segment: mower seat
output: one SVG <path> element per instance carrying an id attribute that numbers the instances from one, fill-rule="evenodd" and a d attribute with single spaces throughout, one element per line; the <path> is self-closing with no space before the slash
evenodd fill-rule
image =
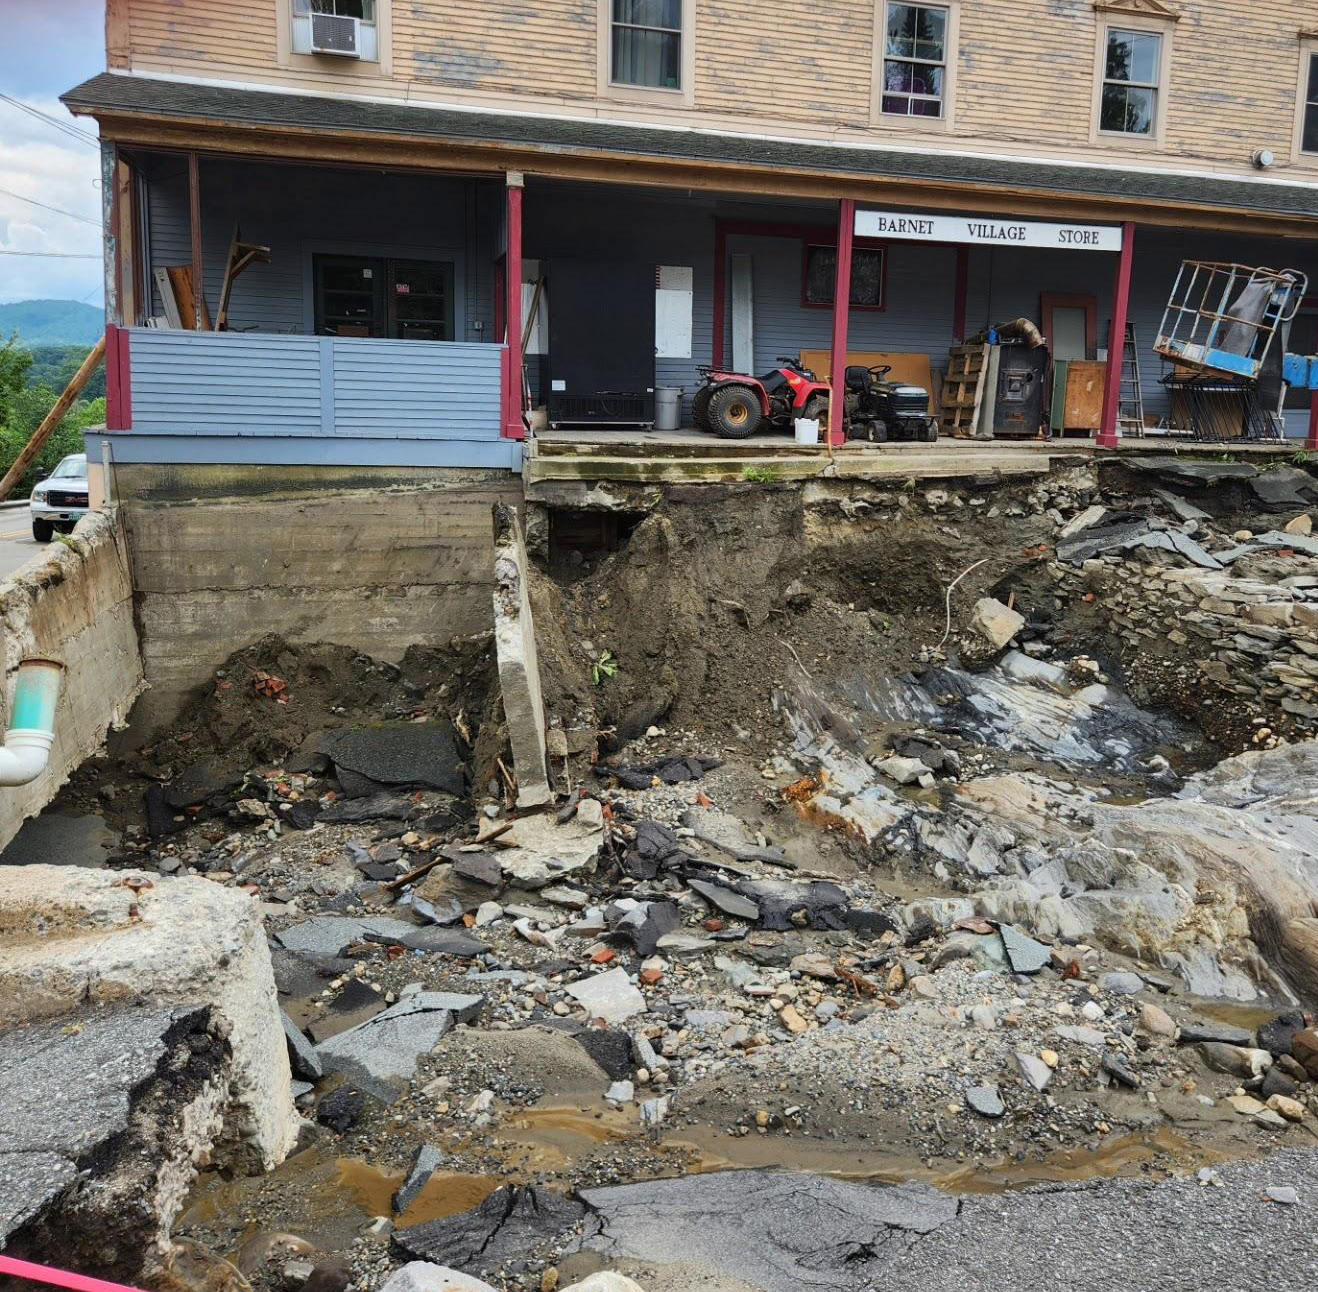
<path id="1" fill-rule="evenodd" d="M 871 375 L 866 367 L 856 365 L 846 367 L 844 374 L 844 384 L 847 389 L 862 392 L 868 389 L 871 379 Z"/>

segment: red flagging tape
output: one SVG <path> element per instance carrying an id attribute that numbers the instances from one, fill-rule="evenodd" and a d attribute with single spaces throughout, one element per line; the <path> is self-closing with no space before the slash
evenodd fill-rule
<path id="1" fill-rule="evenodd" d="M 0 1273 L 78 1292 L 141 1292 L 125 1285 L 9 1257 L 0 1254 Z"/>

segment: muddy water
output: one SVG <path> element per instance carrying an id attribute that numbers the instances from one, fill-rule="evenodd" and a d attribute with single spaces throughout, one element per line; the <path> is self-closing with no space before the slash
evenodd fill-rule
<path id="1" fill-rule="evenodd" d="M 395 1220 L 401 1228 L 456 1214 L 476 1207 L 498 1187 L 501 1181 L 489 1176 L 437 1172 L 430 1179 L 410 1207 Z M 393 1195 L 403 1182 L 404 1175 L 390 1175 L 363 1161 L 352 1159 L 337 1159 L 338 1183 L 351 1197 L 365 1216 L 393 1216 Z"/>

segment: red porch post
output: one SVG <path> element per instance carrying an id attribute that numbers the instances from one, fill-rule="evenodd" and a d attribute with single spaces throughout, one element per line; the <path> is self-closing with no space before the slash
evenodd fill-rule
<path id="1" fill-rule="evenodd" d="M 1311 397 L 1310 414 L 1309 424 L 1305 446 L 1307 450 L 1318 450 L 1318 391 L 1314 391 Z"/>
<path id="2" fill-rule="evenodd" d="M 855 216 L 855 203 L 853 199 L 842 199 L 839 204 L 839 215 L 834 296 L 828 429 L 828 443 L 831 447 L 842 440 L 835 439 L 834 432 L 844 433 L 845 370 L 848 352 L 848 333 Z"/>
<path id="3" fill-rule="evenodd" d="M 130 363 L 130 331 L 115 324 L 108 324 L 106 330 L 106 346 L 104 359 L 106 374 L 106 431 L 127 431 L 132 429 L 131 372 Z"/>
<path id="4" fill-rule="evenodd" d="M 727 232 L 723 223 L 716 219 L 713 270 L 712 335 L 711 364 L 716 370 L 724 367 L 727 280 L 726 259 Z"/>
<path id="5" fill-rule="evenodd" d="M 505 385 L 505 417 L 503 431 L 504 437 L 521 440 L 525 438 L 523 415 L 522 293 L 523 263 L 522 252 L 524 179 L 522 173 L 509 171 L 507 175 L 507 247 L 505 265 L 506 306 L 505 310 L 507 367 Z"/>
<path id="6" fill-rule="evenodd" d="M 956 274 L 954 294 L 953 338 L 958 345 L 965 341 L 969 271 L 969 246 L 959 244 L 956 248 Z"/>
<path id="7" fill-rule="evenodd" d="M 1126 221 L 1122 229 L 1122 243 L 1119 255 L 1114 292 L 1114 301 L 1109 340 L 1102 423 L 1096 443 L 1098 447 L 1115 448 L 1119 443 L 1117 433 L 1120 391 L 1128 311 L 1133 252 L 1134 224 Z"/>

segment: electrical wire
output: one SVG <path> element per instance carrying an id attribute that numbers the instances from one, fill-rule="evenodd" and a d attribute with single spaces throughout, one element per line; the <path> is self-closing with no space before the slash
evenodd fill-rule
<path id="1" fill-rule="evenodd" d="M 57 258 L 92 259 L 103 259 L 100 255 L 93 253 L 68 253 L 24 251 L 0 249 L 0 255 L 4 255 L 28 257 Z"/>
<path id="2" fill-rule="evenodd" d="M 101 142 L 94 136 L 35 108 L 19 99 L 0 91 L 0 99 L 8 103 L 33 117 L 42 121 L 72 138 L 98 148 Z"/>
<path id="3" fill-rule="evenodd" d="M 44 209 L 93 226 L 99 228 L 101 222 L 8 190 L 0 187 L 0 194 Z"/>

